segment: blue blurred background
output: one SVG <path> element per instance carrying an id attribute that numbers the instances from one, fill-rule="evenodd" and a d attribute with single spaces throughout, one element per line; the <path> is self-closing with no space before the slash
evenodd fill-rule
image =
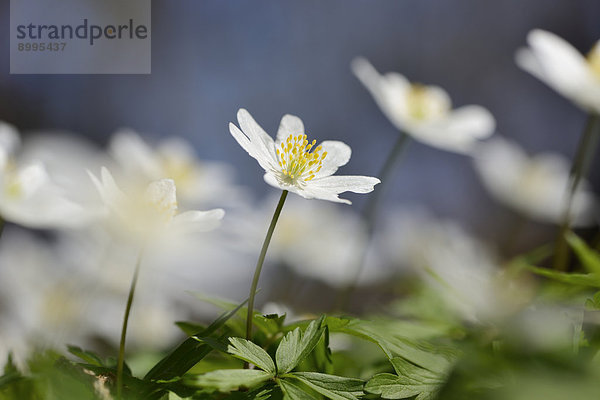
<path id="1" fill-rule="evenodd" d="M 381 72 L 395 70 L 416 81 L 444 86 L 457 106 L 476 103 L 487 107 L 497 119 L 499 133 L 519 141 L 529 152 L 557 151 L 571 158 L 585 122 L 585 114 L 531 76 L 517 68 L 513 59 L 516 48 L 525 45 L 526 33 L 537 27 L 554 32 L 586 53 L 600 36 L 600 0 L 536 0 L 512 1 L 450 0 L 308 0 L 286 1 L 202 0 L 152 1 L 152 75 L 9 75 L 9 1 L 5 0 L 0 5 L 0 24 L 5 32 L 0 38 L 0 47 L 5 60 L 0 65 L 0 119 L 11 122 L 22 130 L 67 129 L 103 144 L 118 127 L 130 127 L 154 138 L 176 135 L 192 140 L 201 158 L 228 161 L 238 169 L 238 182 L 254 188 L 258 196 L 275 191 L 263 183 L 261 168 L 233 141 L 226 127 L 241 106 L 247 108 L 268 132 L 274 133 L 283 114 L 292 113 L 302 117 L 311 138 L 345 140 L 354 150 L 353 157 L 342 173 L 376 175 L 398 133 L 378 109 L 372 98 L 351 73 L 349 63 L 356 56 L 366 56 Z M 387 203 L 422 204 L 442 216 L 459 219 L 484 236 L 493 239 L 510 214 L 487 195 L 478 180 L 469 159 L 412 142 L 386 194 Z M 599 159 L 591 168 L 591 178 L 598 193 L 600 178 Z M 538 227 L 542 235 L 554 232 L 552 227 Z M 364 200 L 358 196 L 349 196 L 359 207 Z"/>

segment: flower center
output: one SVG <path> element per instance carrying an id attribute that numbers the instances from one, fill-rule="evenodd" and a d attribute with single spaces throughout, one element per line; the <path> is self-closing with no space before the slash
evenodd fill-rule
<path id="1" fill-rule="evenodd" d="M 596 78 L 600 79 L 600 41 L 598 41 L 594 46 L 590 52 L 587 57 L 587 60 L 592 71 L 592 72 L 596 77 Z"/>
<path id="2" fill-rule="evenodd" d="M 421 121 L 435 119 L 444 116 L 449 111 L 450 107 L 446 98 L 442 95 L 431 88 L 421 84 L 415 83 L 411 84 L 406 96 L 406 106 L 408 115 L 415 120 Z"/>
<path id="3" fill-rule="evenodd" d="M 292 184 L 297 183 L 299 179 L 305 182 L 312 180 L 317 172 L 319 172 L 322 166 L 322 162 L 327 155 L 326 151 L 322 152 L 322 147 L 318 146 L 313 149 L 316 143 L 316 139 L 309 143 L 306 135 L 289 135 L 286 140 L 281 143 L 280 148 L 276 149 L 279 160 L 279 165 L 282 170 L 282 180 L 287 183 Z"/>

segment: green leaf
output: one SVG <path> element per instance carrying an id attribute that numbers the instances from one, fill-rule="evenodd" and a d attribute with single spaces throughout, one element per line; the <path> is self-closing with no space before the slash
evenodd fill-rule
<path id="1" fill-rule="evenodd" d="M 235 390 L 241 388 L 251 388 L 274 377 L 273 374 L 261 370 L 239 369 L 232 369 L 228 370 L 219 370 L 200 375 L 186 381 L 186 383 L 192 386 L 204 388 L 212 388 L 225 392 Z"/>
<path id="2" fill-rule="evenodd" d="M 600 287 L 600 274 L 596 273 L 590 273 L 586 274 L 561 272 L 528 265 L 524 268 L 534 273 L 563 283 L 574 285 L 590 287 Z"/>
<path id="3" fill-rule="evenodd" d="M 143 380 L 169 380 L 181 376 L 201 360 L 212 351 L 212 347 L 206 343 L 200 342 L 194 338 L 188 338 L 170 353 L 155 365 L 145 376 Z M 201 332 L 197 332 L 196 336 L 201 337 L 205 337 L 212 336 L 219 329 L 234 315 L 240 310 L 247 300 L 230 311 L 223 314 L 209 326 Z"/>
<path id="4" fill-rule="evenodd" d="M 391 361 L 397 355 L 414 364 L 431 371 L 443 374 L 451 367 L 456 357 L 456 350 L 449 348 L 435 347 L 426 342 L 409 339 L 401 335 L 402 331 L 398 332 L 394 324 L 390 325 L 355 319 L 339 331 L 359 337 L 377 344 Z"/>
<path id="5" fill-rule="evenodd" d="M 385 373 L 376 375 L 366 384 L 365 389 L 366 392 L 379 395 L 385 399 L 402 399 L 417 396 L 416 399 L 420 400 L 433 399 L 446 380 L 446 374 L 436 373 L 413 364 L 401 358 L 392 358 L 391 362 L 397 374 L 398 375 L 389 374 Z"/>
<path id="6" fill-rule="evenodd" d="M 103 366 L 104 364 L 99 356 L 94 353 L 90 351 L 86 351 L 76 346 L 72 346 L 67 346 L 69 352 L 74 355 L 83 360 L 89 364 L 97 366 Z"/>
<path id="7" fill-rule="evenodd" d="M 279 385 L 284 395 L 284 400 L 316 400 L 315 397 L 308 393 L 298 386 L 284 379 L 279 380 Z"/>
<path id="8" fill-rule="evenodd" d="M 230 344 L 226 351 L 236 357 L 255 365 L 260 368 L 270 373 L 275 374 L 276 370 L 275 364 L 269 354 L 264 349 L 250 341 L 241 338 L 233 337 L 229 337 Z"/>
<path id="9" fill-rule="evenodd" d="M 177 321 L 179 322 L 175 322 L 175 325 L 179 327 L 187 336 L 192 336 L 206 329 L 206 326 L 194 322 L 182 321 Z"/>
<path id="10" fill-rule="evenodd" d="M 285 376 L 296 378 L 317 392 L 333 400 L 357 400 L 359 396 L 363 396 L 363 390 L 364 382 L 359 379 L 349 378 L 313 372 L 294 372 Z"/>
<path id="11" fill-rule="evenodd" d="M 600 254 L 592 249 L 580 238 L 572 232 L 568 232 L 566 235 L 566 239 L 577 255 L 582 265 L 587 271 L 591 273 L 600 274 Z"/>
<path id="12" fill-rule="evenodd" d="M 303 333 L 297 328 L 287 334 L 281 341 L 276 352 L 276 361 L 279 374 L 283 374 L 290 371 L 312 351 L 318 342 L 325 328 L 323 325 L 324 316 L 321 316 L 319 319 L 311 322 Z"/>

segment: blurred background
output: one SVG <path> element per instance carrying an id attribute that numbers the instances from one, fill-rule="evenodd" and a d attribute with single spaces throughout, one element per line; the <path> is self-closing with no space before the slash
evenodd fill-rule
<path id="1" fill-rule="evenodd" d="M 481 104 L 496 116 L 499 133 L 517 140 L 530 152 L 551 150 L 572 157 L 586 116 L 542 83 L 518 68 L 513 61 L 515 49 L 525 45 L 526 34 L 535 27 L 555 32 L 585 53 L 600 36 L 600 3 L 593 0 L 530 0 L 519 2 L 483 2 L 474 0 L 328 1 L 179 1 L 173 2 L 152 1 L 152 75 L 8 75 L 8 59 L 0 67 L 0 119 L 13 123 L 26 133 L 31 130 L 68 130 L 103 144 L 118 127 L 130 127 L 152 138 L 175 135 L 190 139 L 201 158 L 226 161 L 236 167 L 240 182 L 261 194 L 272 190 L 264 185 L 258 166 L 238 148 L 226 129 L 239 107 L 246 107 L 269 133 L 275 131 L 282 115 L 289 112 L 303 118 L 310 137 L 345 140 L 355 151 L 344 173 L 376 174 L 397 134 L 348 67 L 351 60 L 360 55 L 367 57 L 379 71 L 397 71 L 416 81 L 439 85 L 448 91 L 455 105 Z M 482 190 L 466 158 L 416 144 L 407 153 L 386 196 L 388 201 L 424 204 L 441 215 L 455 217 L 481 231 L 506 217 Z M 5 1 L 0 9 L 0 22 L 8 30 L 9 3 Z M 597 162 L 591 169 L 593 182 L 598 183 L 600 172 Z M 3 53 L 8 55 L 8 34 L 0 38 Z M 350 196 L 360 205 L 360 196 Z"/>
<path id="2" fill-rule="evenodd" d="M 416 81 L 446 88 L 455 106 L 478 104 L 488 108 L 497 120 L 497 132 L 520 143 L 528 152 L 553 151 L 572 158 L 586 119 L 585 113 L 530 75 L 516 67 L 514 52 L 526 44 L 526 33 L 537 27 L 557 33 L 585 54 L 600 37 L 600 2 L 596 0 L 534 0 L 518 1 L 438 0 L 334 0 L 262 1 L 179 0 L 152 2 L 152 73 L 148 75 L 10 75 L 7 56 L 0 65 L 0 119 L 17 126 L 24 136 L 54 131 L 68 131 L 104 147 L 117 129 L 127 127 L 139 132 L 151 143 L 174 135 L 191 141 L 200 159 L 224 162 L 233 166 L 235 184 L 247 187 L 254 197 L 269 200 L 264 215 L 269 218 L 277 191 L 263 183 L 261 167 L 236 144 L 226 128 L 240 107 L 247 108 L 266 131 L 274 135 L 282 115 L 290 112 L 303 118 L 309 138 L 342 140 L 353 148 L 352 161 L 340 171 L 344 174 L 376 175 L 398 133 L 350 70 L 350 61 L 357 56 L 367 57 L 380 72 L 397 71 Z M 400 162 L 383 198 L 389 208 L 401 205 L 422 207 L 440 218 L 455 220 L 479 237 L 494 244 L 507 239 L 516 216 L 493 199 L 482 186 L 468 157 L 445 152 L 413 142 Z M 551 240 L 557 232 L 554 225 L 530 224 L 518 247 L 522 249 Z M 6 32 L 0 38 L 0 52 L 8 54 L 9 1 L 0 4 L 0 24 Z M 590 181 L 597 194 L 600 188 L 600 156 L 590 168 Z M 365 196 L 348 194 L 358 211 L 364 206 Z M 252 254 L 247 264 L 250 270 L 256 257 Z"/>

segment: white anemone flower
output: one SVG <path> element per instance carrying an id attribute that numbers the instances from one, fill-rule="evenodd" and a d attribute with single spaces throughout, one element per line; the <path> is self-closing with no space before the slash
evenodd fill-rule
<path id="1" fill-rule="evenodd" d="M 332 176 L 338 169 L 349 161 L 351 154 L 351 148 L 341 141 L 325 141 L 316 146 L 316 140 L 309 142 L 301 119 L 292 115 L 284 115 L 281 121 L 275 141 L 260 127 L 247 110 L 241 109 L 236 113 L 240 128 L 230 122 L 229 126 L 230 132 L 239 144 L 255 159 L 266 172 L 264 176 L 266 183 L 277 188 L 295 193 L 307 199 L 319 199 L 342 203 L 351 204 L 349 200 L 338 198 L 339 194 L 344 192 L 367 193 L 373 191 L 375 185 L 381 182 L 378 178 L 363 176 Z"/>
<path id="2" fill-rule="evenodd" d="M 516 54 L 516 62 L 522 68 L 550 86 L 559 93 L 589 112 L 600 114 L 600 41 L 596 42 L 589 54 L 585 57 L 565 40 L 552 33 L 541 30 L 532 30 L 527 37 L 527 41 L 530 47 L 518 50 Z"/>
<path id="3" fill-rule="evenodd" d="M 544 222 L 559 223 L 563 216 L 567 191 L 570 180 L 569 175 L 569 162 L 560 154 L 544 153 L 530 157 L 516 144 L 507 140 L 498 138 L 482 145 L 478 150 L 474 159 L 476 169 L 481 178 L 484 185 L 493 196 L 500 201 L 525 215 Z M 578 188 L 574 196 L 571 209 L 571 221 L 576 226 L 581 226 L 593 222 L 594 204 L 594 195 L 587 190 L 587 185 L 584 181 Z"/>
<path id="4" fill-rule="evenodd" d="M 188 142 L 181 138 L 170 138 L 159 142 L 156 146 L 152 146 L 145 142 L 139 134 L 129 129 L 121 129 L 114 134 L 109 144 L 109 152 L 114 158 L 122 169 L 127 178 L 135 182 L 145 185 L 152 181 L 166 178 L 173 179 L 177 187 L 178 197 L 183 204 L 194 206 L 221 204 L 236 205 L 237 199 L 241 198 L 240 189 L 232 184 L 233 171 L 226 165 L 220 163 L 200 161 L 196 156 L 193 148 Z"/>
<path id="5" fill-rule="evenodd" d="M 477 142 L 492 135 L 495 129 L 495 121 L 489 110 L 477 105 L 468 105 L 453 110 L 450 98 L 445 90 L 437 86 L 426 86 L 408 81 L 406 77 L 398 73 L 392 72 L 382 75 L 364 58 L 356 58 L 352 63 L 353 72 L 368 90 L 382 111 L 396 128 L 420 142 L 444 150 L 464 154 L 470 153 Z"/>
<path id="6" fill-rule="evenodd" d="M 84 224 L 88 219 L 82 207 L 68 199 L 63 189 L 54 183 L 48 174 L 44 165 L 39 162 L 34 161 L 21 166 L 14 158 L 14 153 L 20 142 L 19 135 L 13 126 L 0 122 L 0 214 L 5 220 L 31 228 L 57 228 L 74 227 Z"/>
<path id="7" fill-rule="evenodd" d="M 170 179 L 163 179 L 151 182 L 143 191 L 134 190 L 127 194 L 120 189 L 109 171 L 104 166 L 101 170 L 101 180 L 90 173 L 91 178 L 96 186 L 107 209 L 110 225 L 128 236 L 145 241 L 166 232 L 170 234 L 182 234 L 208 231 L 217 227 L 225 212 L 221 209 L 215 209 L 208 211 L 189 211 L 178 213 L 175 182 Z"/>

